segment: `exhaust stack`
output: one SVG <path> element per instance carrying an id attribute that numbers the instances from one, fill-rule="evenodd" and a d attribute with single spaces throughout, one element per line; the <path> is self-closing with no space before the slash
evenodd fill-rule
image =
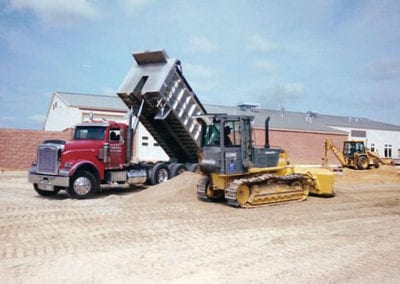
<path id="1" fill-rule="evenodd" d="M 270 117 L 268 116 L 265 121 L 265 143 L 264 147 L 266 148 L 270 148 L 269 137 L 269 123 Z"/>

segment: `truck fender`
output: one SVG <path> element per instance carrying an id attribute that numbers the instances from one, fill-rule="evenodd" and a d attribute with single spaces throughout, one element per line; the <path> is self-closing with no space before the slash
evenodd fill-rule
<path id="1" fill-rule="evenodd" d="M 100 172 L 94 163 L 93 163 L 89 161 L 79 161 L 73 165 L 69 171 L 69 176 L 71 177 L 79 170 L 86 170 L 90 172 L 94 175 L 96 179 L 98 184 L 100 184 L 100 180 L 104 178 L 105 177 L 102 177 Z"/>

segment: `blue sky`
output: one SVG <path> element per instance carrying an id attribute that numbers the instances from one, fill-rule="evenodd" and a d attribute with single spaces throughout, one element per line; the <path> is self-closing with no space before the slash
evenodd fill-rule
<path id="1" fill-rule="evenodd" d="M 244 102 L 260 103 L 263 108 L 305 112 L 312 111 L 327 114 L 362 117 L 400 125 L 400 1 L 316 0 L 200 0 L 196 1 L 150 0 L 68 0 L 0 0 L 0 128 L 42 129 L 52 94 L 57 91 L 114 95 L 133 61 L 131 53 L 135 51 L 165 49 L 169 56 L 181 59 L 185 76 L 202 102 L 209 104 L 234 105 Z"/>

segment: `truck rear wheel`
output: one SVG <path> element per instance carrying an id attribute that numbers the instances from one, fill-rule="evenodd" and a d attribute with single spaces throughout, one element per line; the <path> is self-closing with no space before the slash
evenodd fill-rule
<path id="1" fill-rule="evenodd" d="M 171 177 L 174 177 L 181 174 L 186 171 L 187 171 L 187 169 L 185 165 L 180 163 L 177 163 L 173 165 L 170 173 Z"/>
<path id="2" fill-rule="evenodd" d="M 167 165 L 164 163 L 157 163 L 151 170 L 150 177 L 150 181 L 152 185 L 154 185 L 167 181 L 170 177 L 170 172 Z"/>
<path id="3" fill-rule="evenodd" d="M 193 163 L 195 164 L 190 164 L 192 165 L 188 166 L 188 170 L 192 172 L 196 172 L 198 168 L 198 164 L 197 163 Z"/>
<path id="4" fill-rule="evenodd" d="M 93 174 L 88 171 L 82 170 L 84 171 L 78 171 L 73 177 L 71 181 L 70 188 L 69 186 L 68 191 L 72 198 L 80 199 L 84 199 L 88 198 L 97 192 L 97 184 L 96 179 Z"/>

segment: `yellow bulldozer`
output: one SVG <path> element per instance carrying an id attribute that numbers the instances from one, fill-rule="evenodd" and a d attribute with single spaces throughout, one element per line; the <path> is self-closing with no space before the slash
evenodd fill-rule
<path id="1" fill-rule="evenodd" d="M 226 200 L 229 205 L 237 207 L 252 207 L 283 202 L 305 200 L 309 194 L 330 197 L 334 196 L 333 185 L 333 173 L 326 169 L 318 168 L 302 168 L 289 165 L 287 152 L 283 149 L 270 147 L 269 143 L 268 128 L 269 118 L 266 119 L 266 134 L 264 147 L 254 147 L 252 139 L 252 129 L 251 124 L 254 117 L 241 115 L 207 114 L 198 118 L 202 125 L 202 148 L 199 157 L 199 168 L 203 176 L 197 184 L 197 194 L 199 199 L 210 201 Z"/>
<path id="2" fill-rule="evenodd" d="M 393 161 L 390 159 L 381 158 L 378 154 L 371 151 L 366 147 L 364 141 L 360 140 L 352 140 L 344 141 L 342 153 L 337 146 L 332 143 L 331 139 L 327 138 L 325 141 L 323 161 L 323 165 L 326 166 L 328 165 L 328 152 L 332 151 L 335 156 L 343 167 L 352 168 L 358 170 L 364 170 L 374 168 L 372 167 L 378 168 L 382 164 L 393 164 Z"/>

